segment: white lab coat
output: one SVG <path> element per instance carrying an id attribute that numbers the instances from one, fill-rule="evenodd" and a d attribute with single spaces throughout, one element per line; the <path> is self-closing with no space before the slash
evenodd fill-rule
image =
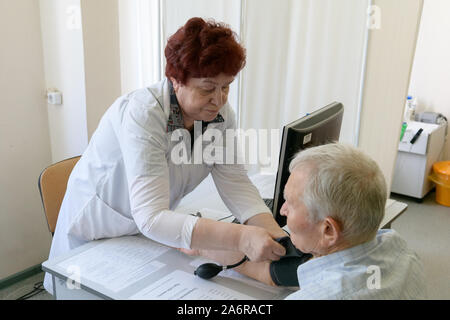
<path id="1" fill-rule="evenodd" d="M 257 190 L 250 181 L 243 166 L 236 164 L 187 164 L 175 165 L 171 159 L 171 151 L 177 143 L 172 141 L 167 125 L 170 113 L 170 99 L 168 79 L 149 87 L 137 90 L 116 100 L 102 118 L 87 148 L 71 173 L 66 192 L 60 211 L 49 257 L 51 259 L 92 240 L 132 235 L 140 232 L 151 239 L 173 247 L 189 248 L 193 229 L 198 218 L 174 211 L 181 199 L 198 185 L 211 173 L 219 193 L 230 210 L 242 223 L 258 213 L 271 212 L 261 199 Z M 224 120 L 220 123 L 210 123 L 207 128 L 214 128 L 222 131 L 235 128 L 235 115 L 228 103 L 219 111 Z M 52 285 L 50 275 L 46 274 L 44 286 L 52 294 Z"/>

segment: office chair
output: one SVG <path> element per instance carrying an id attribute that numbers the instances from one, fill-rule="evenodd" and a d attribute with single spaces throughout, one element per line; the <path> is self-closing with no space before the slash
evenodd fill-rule
<path id="1" fill-rule="evenodd" d="M 80 158 L 81 156 L 66 159 L 50 166 L 43 170 L 38 179 L 38 185 L 49 230 L 53 236 L 55 231 L 58 215 L 66 190 L 69 177 L 74 167 Z"/>

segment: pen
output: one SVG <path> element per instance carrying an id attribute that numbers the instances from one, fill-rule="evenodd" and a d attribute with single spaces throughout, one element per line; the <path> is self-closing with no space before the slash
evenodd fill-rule
<path id="1" fill-rule="evenodd" d="M 195 214 L 189 214 L 195 217 L 200 217 L 201 219 L 202 215 L 201 213 L 197 211 Z"/>
<path id="2" fill-rule="evenodd" d="M 423 130 L 421 127 L 411 140 L 410 143 L 413 144 L 414 144 L 419 137 L 423 131 Z"/>

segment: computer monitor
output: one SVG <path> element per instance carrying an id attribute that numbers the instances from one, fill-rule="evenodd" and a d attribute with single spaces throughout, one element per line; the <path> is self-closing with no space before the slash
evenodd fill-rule
<path id="1" fill-rule="evenodd" d="M 334 102 L 304 117 L 284 126 L 279 158 L 279 163 L 274 193 L 272 212 L 277 223 L 282 227 L 286 224 L 286 217 L 280 214 L 280 210 L 284 202 L 283 192 L 289 176 L 289 164 L 296 154 L 301 150 L 316 146 L 338 141 L 339 140 L 341 125 L 343 117 L 344 108 L 342 103 Z"/>

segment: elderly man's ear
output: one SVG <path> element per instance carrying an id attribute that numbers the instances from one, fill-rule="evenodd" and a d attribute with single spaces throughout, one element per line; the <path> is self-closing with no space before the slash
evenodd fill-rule
<path id="1" fill-rule="evenodd" d="M 334 247 L 339 244 L 342 239 L 342 232 L 341 228 L 340 223 L 331 217 L 326 217 L 322 222 L 320 228 L 322 239 L 321 243 L 324 250 L 328 250 Z"/>

